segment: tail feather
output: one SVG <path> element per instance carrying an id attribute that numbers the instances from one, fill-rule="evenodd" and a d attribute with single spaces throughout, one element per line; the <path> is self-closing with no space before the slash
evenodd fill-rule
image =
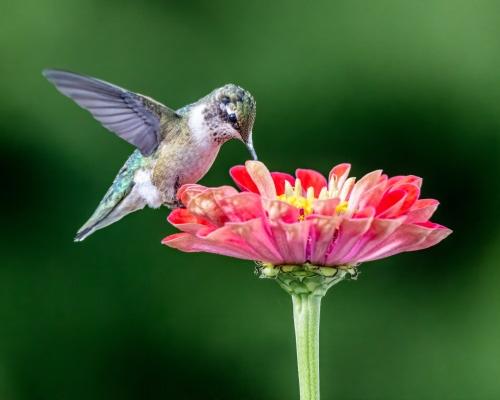
<path id="1" fill-rule="evenodd" d="M 95 211 L 85 224 L 78 230 L 74 239 L 75 242 L 80 242 L 97 230 L 105 227 L 117 221 L 127 214 L 145 206 L 136 200 L 138 199 L 126 199 L 131 192 L 134 186 L 134 176 L 136 171 L 143 165 L 144 159 L 137 149 L 129 158 L 125 164 L 121 169 Z"/>
<path id="2" fill-rule="evenodd" d="M 84 240 L 87 237 L 93 233 L 94 231 L 93 227 L 84 228 L 82 227 L 76 234 L 74 240 L 75 242 L 79 242 Z"/>
<path id="3" fill-rule="evenodd" d="M 98 216 L 89 218 L 89 221 L 82 226 L 77 233 L 74 239 L 75 243 L 82 241 L 96 231 L 112 224 L 132 212 L 143 208 L 146 204 L 143 200 L 132 195 L 133 199 L 125 197 L 107 213 L 99 212 L 99 206 L 96 211 Z"/>
<path id="4" fill-rule="evenodd" d="M 107 192 L 107 194 L 101 202 L 98 207 L 89 219 L 78 231 L 74 239 L 75 242 L 79 242 L 83 240 L 97 230 L 111 224 L 117 220 L 116 218 L 112 220 L 109 217 L 118 206 L 122 202 L 125 197 L 127 193 L 123 194 L 119 199 L 112 197 L 118 197 L 116 196 L 109 197 Z M 107 191 L 109 192 L 112 188 Z"/>

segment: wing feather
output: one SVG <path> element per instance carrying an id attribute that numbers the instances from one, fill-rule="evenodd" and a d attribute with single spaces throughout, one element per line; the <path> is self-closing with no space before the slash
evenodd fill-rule
<path id="1" fill-rule="evenodd" d="M 179 116 L 172 110 L 139 94 L 134 93 L 113 84 L 94 78 L 60 70 L 47 69 L 43 71 L 43 75 L 63 94 L 75 101 L 78 105 L 91 113 L 102 125 L 139 149 L 143 155 L 148 156 L 155 150 L 161 140 L 160 133 L 160 122 L 163 115 L 178 118 Z"/>

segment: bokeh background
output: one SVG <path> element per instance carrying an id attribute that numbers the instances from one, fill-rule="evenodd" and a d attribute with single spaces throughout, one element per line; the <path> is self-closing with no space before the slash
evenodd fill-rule
<path id="1" fill-rule="evenodd" d="M 486 0 L 362 1 L 236 1 L 0 0 L 0 169 L 1 173 L 0 308 L 0 400 L 107 399 L 298 399 L 290 298 L 272 282 L 255 278 L 252 263 L 206 254 L 182 254 L 159 244 L 161 239 L 174 231 L 166 222 L 167 209 L 140 211 L 77 245 L 71 241 L 77 228 L 88 218 L 132 148 L 105 130 L 84 111 L 54 90 L 40 75 L 44 67 L 58 67 L 93 75 L 151 96 L 176 109 L 227 82 L 238 83 L 252 92 L 259 103 L 254 138 L 259 155 L 272 169 L 291 172 L 297 167 L 309 167 L 327 173 L 334 163 L 351 161 L 356 177 L 380 167 L 390 174 L 416 174 L 424 177 L 423 195 L 442 201 L 434 220 L 453 228 L 455 233 L 435 248 L 363 265 L 359 281 L 342 283 L 329 293 L 323 305 L 321 339 L 322 394 L 325 399 L 500 399 L 500 212 L 500 3 Z M 229 184 L 228 168 L 247 159 L 245 147 L 237 142 L 225 144 L 213 168 L 201 182 L 208 185 Z"/>

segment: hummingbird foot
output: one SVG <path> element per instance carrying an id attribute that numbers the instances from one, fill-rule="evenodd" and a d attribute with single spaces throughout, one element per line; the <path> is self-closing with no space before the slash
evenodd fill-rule
<path id="1" fill-rule="evenodd" d="M 165 202 L 164 205 L 170 209 L 182 208 L 186 208 L 182 203 L 180 200 L 177 199 L 169 202 Z"/>

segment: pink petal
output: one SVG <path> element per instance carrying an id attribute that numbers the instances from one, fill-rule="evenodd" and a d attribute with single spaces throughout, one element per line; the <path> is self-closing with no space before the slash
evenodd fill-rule
<path id="1" fill-rule="evenodd" d="M 381 200 L 386 190 L 387 184 L 387 175 L 383 175 L 379 178 L 379 182 L 376 185 L 369 189 L 365 192 L 361 194 L 360 199 L 358 205 L 359 208 L 372 207 L 377 207 Z"/>
<path id="2" fill-rule="evenodd" d="M 275 264 L 282 264 L 284 260 L 276 246 L 268 225 L 266 224 L 264 219 L 256 219 L 238 223 L 229 223 L 225 225 L 232 232 L 242 238 L 245 242 L 258 256 L 255 260 L 258 260 Z"/>
<path id="3" fill-rule="evenodd" d="M 409 211 L 408 216 L 407 223 L 413 223 L 424 222 L 430 219 L 433 214 L 437 208 L 439 204 L 438 200 L 430 199 L 421 199 L 416 201 Z"/>
<path id="4" fill-rule="evenodd" d="M 363 176 L 354 186 L 350 195 L 349 200 L 349 210 L 353 212 L 356 211 L 357 208 L 362 195 L 373 187 L 377 184 L 382 173 L 382 170 L 377 170 Z"/>
<path id="5" fill-rule="evenodd" d="M 310 260 L 313 264 L 320 265 L 324 265 L 326 258 L 326 253 L 335 238 L 338 228 L 342 220 L 342 217 L 334 216 L 336 217 L 315 215 L 310 217 L 307 219 L 311 224 L 311 251 Z"/>
<path id="6" fill-rule="evenodd" d="M 433 246 L 437 244 L 448 236 L 454 231 L 448 228 L 443 226 L 439 226 L 431 231 L 431 233 L 426 237 L 425 241 L 415 246 L 407 248 L 405 251 L 411 251 L 422 250 Z"/>
<path id="7" fill-rule="evenodd" d="M 186 184 L 180 187 L 177 193 L 177 198 L 185 205 L 187 205 L 192 198 L 198 195 L 207 189 L 206 187 L 201 185 L 195 184 Z"/>
<path id="8" fill-rule="evenodd" d="M 214 236 L 215 240 L 209 240 L 197 237 L 188 233 L 180 233 L 169 236 L 162 240 L 162 244 L 178 249 L 185 252 L 205 252 L 223 255 L 248 260 L 254 260 L 258 259 L 258 255 L 240 238 L 224 227 L 212 232 L 218 236 Z"/>
<path id="9" fill-rule="evenodd" d="M 201 216 L 211 221 L 215 226 L 220 226 L 229 220 L 219 205 L 219 200 L 238 194 L 237 190 L 229 186 L 224 186 L 222 187 L 207 189 L 191 199 L 187 205 L 188 210 L 193 214 Z"/>
<path id="10" fill-rule="evenodd" d="M 225 215 L 227 221 L 234 222 L 240 222 L 252 219 L 265 217 L 260 196 L 254 193 L 248 192 L 242 192 L 232 196 L 224 197 L 218 200 L 218 203 L 221 210 Z"/>
<path id="11" fill-rule="evenodd" d="M 329 174 L 329 181 L 334 181 L 337 189 L 341 189 L 349 174 L 351 167 L 351 165 L 347 163 L 343 163 L 333 167 Z"/>
<path id="12" fill-rule="evenodd" d="M 340 192 L 339 197 L 341 201 L 348 201 L 352 192 L 352 190 L 355 184 L 355 178 L 353 177 L 349 177 L 345 182 L 340 190 Z"/>
<path id="13" fill-rule="evenodd" d="M 279 200 L 275 200 L 263 199 L 264 206 L 267 211 L 269 220 L 271 221 L 278 220 L 289 223 L 292 223 L 298 221 L 301 215 L 299 210 L 295 207 L 283 201 Z"/>
<path id="14" fill-rule="evenodd" d="M 341 265 L 342 260 L 347 256 L 353 247 L 369 229 L 373 220 L 373 216 L 366 218 L 344 218 L 339 228 L 338 236 L 332 245 L 333 246 L 328 251 L 325 265 Z"/>
<path id="15" fill-rule="evenodd" d="M 285 190 L 285 182 L 288 181 L 292 187 L 295 185 L 295 178 L 292 176 L 288 174 L 279 172 L 272 172 L 271 175 L 276 189 L 276 193 L 278 196 L 284 194 Z"/>
<path id="16" fill-rule="evenodd" d="M 360 262 L 368 261 L 388 257 L 395 254 L 408 251 L 413 251 L 423 249 L 432 246 L 436 244 L 450 234 L 451 230 L 443 227 L 439 228 L 432 228 L 421 226 L 414 224 L 403 224 L 394 232 L 370 252 L 361 257 Z"/>
<path id="17" fill-rule="evenodd" d="M 353 214 L 352 218 L 365 218 L 374 217 L 375 215 L 375 208 L 373 207 L 364 207 L 366 208 L 360 209 L 357 212 Z"/>
<path id="18" fill-rule="evenodd" d="M 247 170 L 249 174 L 256 186 L 261 196 L 272 199 L 276 197 L 276 189 L 271 175 L 269 171 L 263 163 L 258 161 L 247 161 L 245 164 Z"/>
<path id="19" fill-rule="evenodd" d="M 363 210 L 363 213 L 360 212 L 356 219 L 368 220 L 372 221 L 367 231 L 356 239 L 351 247 L 349 251 L 345 253 L 341 253 L 337 255 L 339 258 L 337 263 L 344 265 L 349 264 L 357 264 L 357 255 L 363 250 L 367 243 L 372 240 L 370 233 L 372 231 L 372 227 L 375 221 L 374 217 L 375 213 L 375 209 L 372 207 Z"/>
<path id="20" fill-rule="evenodd" d="M 257 187 L 250 176 L 245 166 L 239 165 L 231 168 L 229 172 L 231 177 L 241 191 L 249 191 L 255 193 L 259 193 Z"/>
<path id="21" fill-rule="evenodd" d="M 386 219 L 375 218 L 372 223 L 369 230 L 363 236 L 361 245 L 357 254 L 351 255 L 357 260 L 362 259 L 368 254 L 369 254 L 391 235 L 405 222 L 405 217 L 398 217 L 400 218 Z"/>
<path id="22" fill-rule="evenodd" d="M 323 188 L 327 187 L 327 182 L 324 176 L 318 172 L 310 169 L 296 169 L 296 176 L 301 182 L 302 186 L 306 191 L 309 187 L 313 187 L 315 196 L 318 197 L 320 193 Z"/>
<path id="23" fill-rule="evenodd" d="M 388 181 L 388 187 L 392 187 L 390 186 L 396 187 L 402 184 L 412 184 L 418 187 L 419 188 L 421 188 L 422 184 L 422 178 L 413 175 L 410 175 L 406 176 L 397 176 L 391 177 Z"/>
<path id="24" fill-rule="evenodd" d="M 332 216 L 336 214 L 336 208 L 339 204 L 341 199 L 337 198 L 328 198 L 330 199 L 320 200 L 315 200 L 313 203 L 313 214 L 316 215 L 321 215 Z"/>
<path id="25" fill-rule="evenodd" d="M 310 222 L 306 221 L 287 223 L 277 221 L 269 226 L 278 250 L 282 256 L 284 263 L 301 265 L 307 261 L 307 249 L 308 243 Z"/>

